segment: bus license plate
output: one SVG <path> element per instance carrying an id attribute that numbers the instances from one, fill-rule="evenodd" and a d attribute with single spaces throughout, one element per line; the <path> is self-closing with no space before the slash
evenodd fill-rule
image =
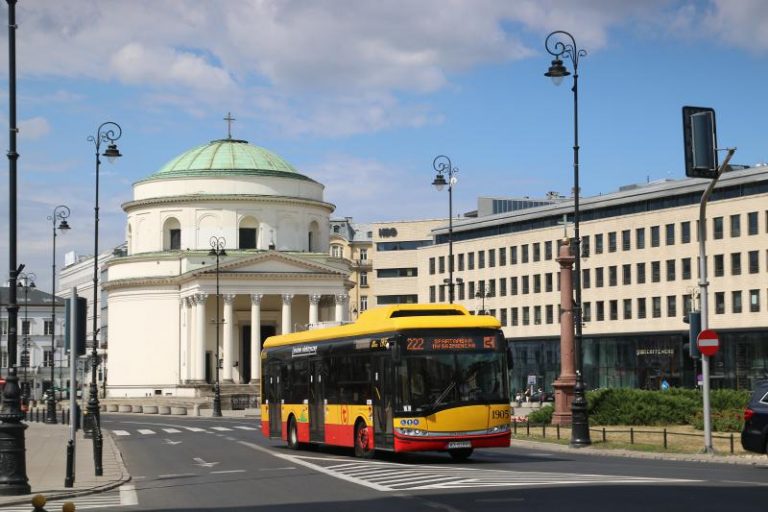
<path id="1" fill-rule="evenodd" d="M 471 441 L 451 441 L 453 442 L 449 442 L 447 447 L 448 449 L 465 448 L 472 448 Z"/>

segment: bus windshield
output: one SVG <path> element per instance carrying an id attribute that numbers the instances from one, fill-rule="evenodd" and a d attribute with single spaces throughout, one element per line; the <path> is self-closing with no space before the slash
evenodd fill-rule
<path id="1" fill-rule="evenodd" d="M 426 414 L 455 405 L 464 405 L 474 403 L 503 403 L 509 401 L 505 391 L 503 369 L 503 354 L 495 351 L 486 352 L 442 353 L 422 354 L 404 357 L 399 369 L 400 401 L 403 411 Z"/>

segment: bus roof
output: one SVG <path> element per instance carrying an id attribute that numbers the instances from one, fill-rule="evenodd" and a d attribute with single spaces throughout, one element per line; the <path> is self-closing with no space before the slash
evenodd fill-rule
<path id="1" fill-rule="evenodd" d="M 465 307 L 457 304 L 405 304 L 373 308 L 363 312 L 355 322 L 339 326 L 316 329 L 269 337 L 264 343 L 264 349 L 274 347 L 358 336 L 372 335 L 409 329 L 430 328 L 481 328 L 500 329 L 500 323 L 495 317 L 488 315 L 470 315 Z"/>

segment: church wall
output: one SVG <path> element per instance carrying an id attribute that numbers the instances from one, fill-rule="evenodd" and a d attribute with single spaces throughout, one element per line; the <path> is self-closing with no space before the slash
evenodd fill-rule
<path id="1" fill-rule="evenodd" d="M 159 259 L 148 261 L 136 261 L 128 262 L 114 261 L 109 268 L 109 280 L 115 280 L 142 277 L 160 277 L 175 276 L 179 274 L 179 260 L 171 260 Z"/>
<path id="2" fill-rule="evenodd" d="M 218 194 L 292 197 L 322 201 L 324 186 L 316 182 L 289 177 L 285 178 L 270 176 L 248 176 L 240 177 L 233 175 L 225 175 L 220 178 L 203 178 L 199 177 L 189 178 L 159 179 L 136 183 L 134 187 L 134 200 L 142 200 L 152 198 L 191 195 L 214 195 Z"/>
<path id="3" fill-rule="evenodd" d="M 179 382 L 179 294 L 177 289 L 143 289 L 139 290 L 112 290 L 109 295 L 110 320 L 109 365 L 109 397 L 140 396 L 153 393 L 157 389 L 162 389 L 164 394 L 177 386 Z"/>

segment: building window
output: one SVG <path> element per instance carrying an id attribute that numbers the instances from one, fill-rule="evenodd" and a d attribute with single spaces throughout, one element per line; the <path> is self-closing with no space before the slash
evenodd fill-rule
<path id="1" fill-rule="evenodd" d="M 499 295 L 503 297 L 507 295 L 507 282 L 506 278 L 500 278 L 499 281 Z"/>
<path id="2" fill-rule="evenodd" d="M 49 336 L 53 334 L 53 332 L 54 324 L 52 320 L 45 320 L 44 323 L 44 335 Z"/>
<path id="3" fill-rule="evenodd" d="M 646 299 L 644 298 L 638 298 L 637 301 L 637 315 L 638 319 L 642 319 L 646 318 Z"/>
<path id="4" fill-rule="evenodd" d="M 445 298 L 446 296 L 445 291 L 446 285 L 440 285 L 439 288 L 439 302 L 445 302 Z"/>
<path id="5" fill-rule="evenodd" d="M 754 274 L 759 273 L 759 252 L 755 250 L 755 251 L 748 251 L 748 257 L 749 273 Z"/>
<path id="6" fill-rule="evenodd" d="M 604 321 L 604 301 L 597 301 L 596 304 L 596 320 L 599 321 Z"/>
<path id="7" fill-rule="evenodd" d="M 675 295 L 667 296 L 667 317 L 676 317 L 677 315 L 676 306 L 676 302 L 677 298 Z"/>
<path id="8" fill-rule="evenodd" d="M 581 249 L 581 255 L 584 259 L 585 258 L 589 257 L 590 253 L 590 241 L 589 234 L 585 236 L 581 237 L 581 241 L 580 245 Z"/>
<path id="9" fill-rule="evenodd" d="M 464 269 L 464 255 L 463 253 L 458 255 L 458 271 L 463 271 Z"/>
<path id="10" fill-rule="evenodd" d="M 488 252 L 488 266 L 491 267 L 495 267 L 496 265 L 496 257 L 495 259 L 496 254 L 495 249 L 489 249 Z"/>
<path id="11" fill-rule="evenodd" d="M 758 235 L 758 212 L 748 212 L 748 235 Z"/>
<path id="12" fill-rule="evenodd" d="M 552 260 L 553 256 L 552 248 L 553 246 L 551 241 L 547 241 L 544 243 L 545 253 L 545 260 Z"/>
<path id="13" fill-rule="evenodd" d="M 43 366 L 46 367 L 51 367 L 53 364 L 53 351 L 49 349 L 47 349 L 43 351 Z"/>
<path id="14" fill-rule="evenodd" d="M 470 298 L 474 298 L 476 296 L 475 291 L 475 283 L 474 281 L 470 281 L 468 287 L 468 294 Z"/>
<path id="15" fill-rule="evenodd" d="M 652 282 L 660 282 L 660 262 L 658 261 L 653 261 L 652 263 L 651 261 L 652 277 Z"/>
<path id="16" fill-rule="evenodd" d="M 660 245 L 660 226 L 652 226 L 651 229 L 651 247 L 659 247 Z"/>
<path id="17" fill-rule="evenodd" d="M 733 296 L 731 301 L 732 305 L 732 313 L 742 313 L 742 291 L 732 291 L 731 295 Z"/>
<path id="18" fill-rule="evenodd" d="M 519 323 L 518 307 L 513 307 L 510 311 L 511 317 L 511 325 L 516 327 Z"/>
<path id="19" fill-rule="evenodd" d="M 759 290 L 755 289 L 749 290 L 750 300 L 750 312 L 759 312 L 760 310 L 759 294 Z"/>
<path id="20" fill-rule="evenodd" d="M 368 297 L 364 295 L 363 294 L 360 298 L 360 311 L 362 312 L 367 310 L 368 308 Z"/>
<path id="21" fill-rule="evenodd" d="M 545 276 L 545 292 L 552 292 L 553 288 L 553 274 L 551 273 L 546 273 Z"/>
<path id="22" fill-rule="evenodd" d="M 367 276 L 368 278 L 368 273 L 366 272 L 360 272 L 359 276 L 360 282 L 360 286 L 363 287 L 367 287 L 368 285 L 368 281 Z"/>
<path id="23" fill-rule="evenodd" d="M 681 260 L 682 268 L 682 279 L 685 280 L 691 279 L 691 258 L 684 258 Z"/>
<path id="24" fill-rule="evenodd" d="M 722 277 L 724 274 L 724 255 L 720 254 L 714 256 L 714 275 L 717 277 Z"/>
<path id="25" fill-rule="evenodd" d="M 595 237 L 595 254 L 602 254 L 603 252 L 603 235 L 601 234 L 596 234 Z"/>
<path id="26" fill-rule="evenodd" d="M 730 225 L 731 237 L 740 237 L 740 214 L 735 214 L 730 216 Z"/>
<path id="27" fill-rule="evenodd" d="M 622 281 L 624 285 L 630 285 L 631 283 L 631 264 L 625 264 L 623 265 L 622 266 L 622 271 L 623 277 Z"/>
<path id="28" fill-rule="evenodd" d="M 638 284 L 644 284 L 646 281 L 646 265 L 643 261 L 643 263 L 637 263 L 636 268 L 636 280 Z"/>
<path id="29" fill-rule="evenodd" d="M 434 276 L 436 267 L 435 264 L 435 259 L 434 257 L 430 257 L 429 260 L 429 274 Z"/>
<path id="30" fill-rule="evenodd" d="M 615 232 L 609 232 L 608 235 L 608 249 L 609 253 L 616 252 L 617 248 L 617 233 Z"/>
<path id="31" fill-rule="evenodd" d="M 536 243 L 532 244 L 532 258 L 534 262 L 536 262 L 540 261 L 541 252 L 540 251 L 540 243 Z"/>
<path id="32" fill-rule="evenodd" d="M 652 297 L 652 317 L 655 318 L 660 318 L 661 316 L 661 297 L 656 296 L 658 297 Z"/>
<path id="33" fill-rule="evenodd" d="M 429 287 L 429 299 L 430 303 L 435 303 L 436 301 L 436 287 L 433 285 Z"/>
<path id="34" fill-rule="evenodd" d="M 462 281 L 458 283 L 459 296 L 459 300 L 464 300 L 465 298 L 465 285 L 463 281 Z"/>
<path id="35" fill-rule="evenodd" d="M 666 245 L 675 245 L 675 224 L 665 224 L 665 235 Z"/>
<path id="36" fill-rule="evenodd" d="M 485 252 L 484 250 L 480 250 L 477 254 L 478 254 L 478 269 L 482 269 L 485 268 Z"/>
<path id="37" fill-rule="evenodd" d="M 525 244 L 521 246 L 521 259 L 522 263 L 528 263 L 529 261 L 529 257 L 528 244 Z"/>
<path id="38" fill-rule="evenodd" d="M 468 270 L 474 270 L 475 265 L 474 262 L 474 253 L 469 251 L 468 255 L 468 259 L 467 264 Z"/>
<path id="39" fill-rule="evenodd" d="M 715 314 L 725 314 L 725 292 L 717 292 L 714 294 L 715 300 Z"/>
<path id="40" fill-rule="evenodd" d="M 542 323 L 542 313 L 541 306 L 534 306 L 534 325 L 541 325 Z"/>
<path id="41" fill-rule="evenodd" d="M 604 276 L 603 267 L 599 267 L 595 269 L 595 275 L 596 287 L 600 288 L 604 286 Z"/>
<path id="42" fill-rule="evenodd" d="M 591 320 L 591 302 L 585 302 L 582 307 L 582 321 L 585 322 L 590 322 Z"/>
<path id="43" fill-rule="evenodd" d="M 713 239 L 723 239 L 723 217 L 715 217 L 713 220 Z"/>
<path id="44" fill-rule="evenodd" d="M 618 320 L 618 301 L 616 300 L 610 300 L 609 303 L 609 310 L 610 320 Z"/>
<path id="45" fill-rule="evenodd" d="M 441 274 L 445 273 L 446 269 L 445 264 L 445 258 L 444 256 L 440 256 L 439 258 L 438 256 L 438 273 Z"/>
<path id="46" fill-rule="evenodd" d="M 21 334 L 24 335 L 30 335 L 30 324 L 31 326 L 30 320 L 22 320 L 22 325 Z"/>
<path id="47" fill-rule="evenodd" d="M 506 247 L 502 247 L 498 249 L 499 259 L 499 265 L 502 266 L 506 266 L 507 262 L 506 260 L 506 256 L 507 252 L 506 251 Z"/>
<path id="48" fill-rule="evenodd" d="M 583 289 L 587 289 L 591 287 L 590 276 L 590 269 L 582 269 L 582 280 L 581 284 Z"/>
<path id="49" fill-rule="evenodd" d="M 518 277 L 511 277 L 510 280 L 510 295 L 514 295 L 513 296 L 518 294 Z"/>
<path id="50" fill-rule="evenodd" d="M 623 230 L 622 233 L 622 250 L 625 251 L 629 251 L 631 248 L 631 230 Z"/>
<path id="51" fill-rule="evenodd" d="M 523 315 L 523 319 L 522 324 L 525 325 L 529 325 L 530 323 L 530 307 L 526 306 L 522 308 Z"/>
<path id="52" fill-rule="evenodd" d="M 500 308 L 500 322 L 502 326 L 507 326 L 507 310 L 506 308 L 502 308 L 501 310 Z"/>
<path id="53" fill-rule="evenodd" d="M 332 245 L 331 248 L 331 256 L 335 258 L 342 258 L 342 247 L 338 245 Z"/>
<path id="54" fill-rule="evenodd" d="M 359 252 L 359 259 L 362 261 L 367 261 L 368 257 L 367 249 L 365 248 L 361 248 Z"/>
<path id="55" fill-rule="evenodd" d="M 517 246 L 511 246 L 510 249 L 510 264 L 517 264 L 518 262 L 518 256 Z"/>
<path id="56" fill-rule="evenodd" d="M 636 238 L 635 242 L 637 250 L 638 249 L 644 249 L 645 247 L 645 228 L 636 228 Z"/>
<path id="57" fill-rule="evenodd" d="M 533 293 L 540 293 L 541 291 L 541 276 L 540 274 L 536 274 L 534 275 L 533 276 Z"/>
<path id="58" fill-rule="evenodd" d="M 674 258 L 666 261 L 666 281 L 674 281 L 676 277 L 676 267 Z"/>
<path id="59" fill-rule="evenodd" d="M 632 300 L 630 299 L 624 299 L 623 302 L 623 318 L 627 320 L 631 319 L 632 317 Z"/>
<path id="60" fill-rule="evenodd" d="M 685 221 L 681 223 L 681 243 L 686 244 L 691 242 L 691 236 L 690 221 Z"/>
<path id="61" fill-rule="evenodd" d="M 617 266 L 613 265 L 608 267 L 609 272 L 609 286 L 617 286 Z"/>
<path id="62" fill-rule="evenodd" d="M 683 316 L 684 318 L 688 318 L 691 311 L 692 302 L 692 298 L 691 295 L 683 295 L 681 298 L 683 305 Z"/>
<path id="63" fill-rule="evenodd" d="M 491 279 L 488 281 L 488 285 L 486 297 L 495 297 L 496 295 L 496 281 L 495 279 Z"/>
<path id="64" fill-rule="evenodd" d="M 0 335 L 7 335 L 8 333 L 8 320 L 6 319 L 0 319 Z M 7 367 L 7 365 L 2 365 L 2 367 Z"/>
<path id="65" fill-rule="evenodd" d="M 741 253 L 731 253 L 731 275 L 741 275 Z"/>
<path id="66" fill-rule="evenodd" d="M 522 277 L 522 294 L 527 294 L 530 292 L 529 281 L 529 277 L 530 276 L 526 275 Z"/>

